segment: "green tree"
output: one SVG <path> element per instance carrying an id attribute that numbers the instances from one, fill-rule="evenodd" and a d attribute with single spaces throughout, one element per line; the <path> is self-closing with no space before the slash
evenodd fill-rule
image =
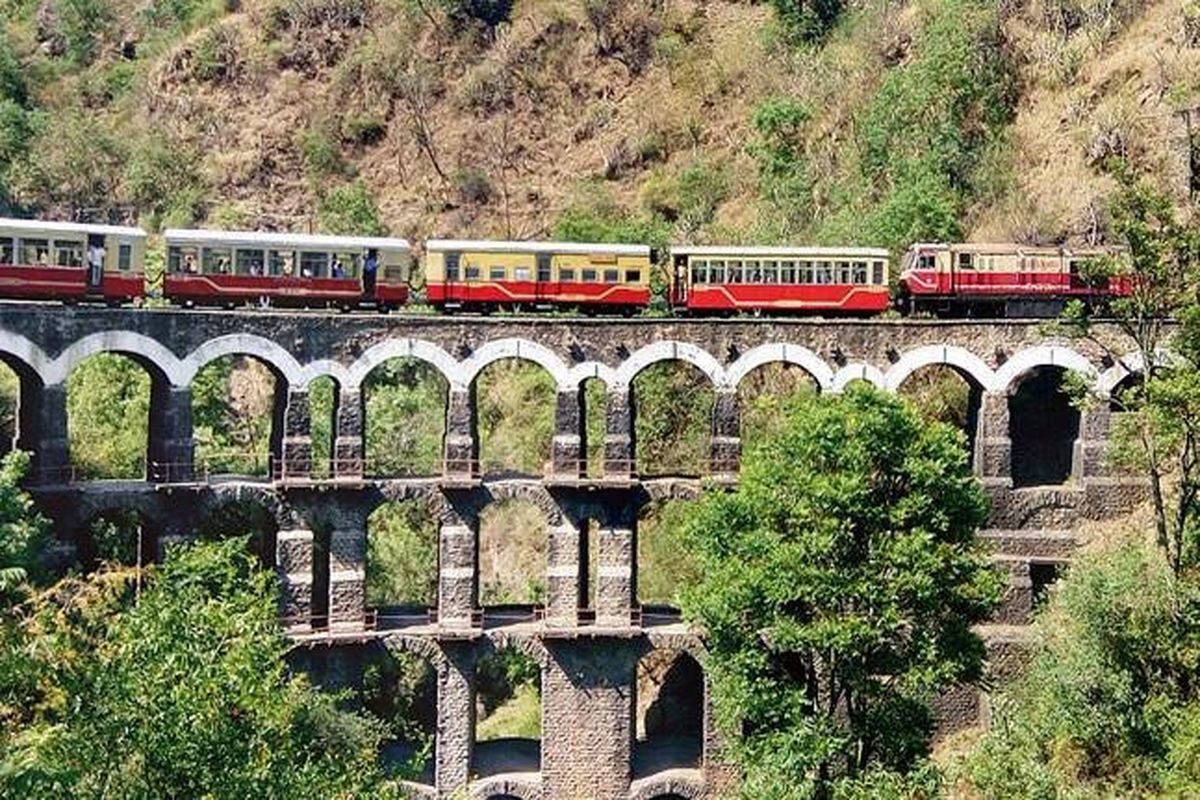
<path id="1" fill-rule="evenodd" d="M 755 110 L 752 120 L 755 137 L 749 145 L 749 152 L 758 160 L 760 192 L 779 211 L 796 224 L 803 224 L 809 221 L 812 211 L 813 182 L 808 173 L 804 140 L 804 129 L 812 117 L 810 110 L 800 102 L 784 98 L 766 100 Z"/>
<path id="2" fill-rule="evenodd" d="M 387 230 L 380 218 L 380 213 L 374 198 L 363 183 L 356 181 L 332 188 L 320 201 L 317 213 L 319 226 L 322 232 L 330 234 L 370 236 L 386 236 Z"/>
<path id="3" fill-rule="evenodd" d="M 1198 560 L 1200 543 L 1200 383 L 1195 379 L 1200 360 L 1200 229 L 1180 221 L 1168 196 L 1119 167 L 1120 189 L 1112 206 L 1113 232 L 1127 247 L 1126 253 L 1085 264 L 1084 277 L 1099 289 L 1107 286 L 1116 290 L 1091 302 L 1073 301 L 1064 312 L 1061 329 L 1092 341 L 1137 377 L 1132 385 L 1110 398 L 1093 395 L 1092 382 L 1083 376 L 1072 376 L 1072 390 L 1083 406 L 1112 401 L 1120 409 L 1112 430 L 1110 456 L 1119 464 L 1147 475 L 1150 485 L 1157 541 L 1177 574 Z M 1131 354 L 1116 348 L 1092 323 L 1098 318 L 1114 321 L 1135 346 Z M 1173 333 L 1173 320 L 1180 322 Z"/>
<path id="4" fill-rule="evenodd" d="M 105 571 L 84 579 L 68 579 L 20 610 L 0 653 L 0 796 L 33 798 L 88 797 L 321 798 L 359 796 L 397 796 L 376 766 L 376 751 L 386 732 L 378 721 L 338 710 L 334 697 L 317 692 L 301 677 L 288 675 L 284 659 L 290 645 L 278 630 L 276 590 L 270 573 L 257 569 L 242 540 L 180 548 L 148 575 L 147 586 L 136 599 L 131 571 Z"/>
<path id="5" fill-rule="evenodd" d="M 980 677 L 984 650 L 971 625 L 986 619 L 998 600 L 1003 583 L 974 535 L 987 516 L 986 500 L 970 469 L 962 433 L 942 424 L 928 424 L 904 401 L 873 389 L 854 387 L 841 397 L 799 396 L 787 404 L 787 427 L 747 453 L 737 491 L 707 494 L 686 523 L 684 539 L 697 554 L 700 579 L 682 593 L 684 615 L 704 631 L 710 654 L 708 665 L 718 722 L 738 743 L 733 749 L 745 776 L 743 796 L 758 798 L 828 797 L 875 769 L 904 774 L 927 752 L 932 723 L 927 701 L 939 690 Z"/>
<path id="6" fill-rule="evenodd" d="M 811 42 L 821 39 L 835 24 L 844 6 L 843 0 L 771 0 L 771 4 L 783 28 L 786 37 L 794 43 Z"/>
<path id="7" fill-rule="evenodd" d="M 30 577 L 40 545 L 47 534 L 49 523 L 35 511 L 31 497 L 20 488 L 19 483 L 28 470 L 29 455 L 20 451 L 12 451 L 0 459 L 0 601 L 7 602 L 13 598 L 18 587 Z"/>

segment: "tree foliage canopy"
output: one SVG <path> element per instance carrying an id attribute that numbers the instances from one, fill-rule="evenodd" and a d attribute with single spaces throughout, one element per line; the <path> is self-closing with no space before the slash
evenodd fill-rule
<path id="1" fill-rule="evenodd" d="M 85 578 L 69 578 L 19 608 L 4 622 L 0 653 L 0 796 L 37 798 L 90 797 L 317 798 L 392 795 L 374 760 L 385 731 L 379 722 L 338 710 L 334 698 L 316 691 L 302 678 L 288 675 L 283 658 L 289 644 L 279 631 L 273 576 L 256 568 L 241 539 L 174 550 L 162 567 L 151 571 L 147 588 L 136 597 L 132 572 L 107 570 Z"/>
<path id="2" fill-rule="evenodd" d="M 970 626 L 986 618 L 1000 595 L 1001 582 L 974 537 L 986 517 L 986 499 L 971 473 L 961 433 L 941 424 L 927 424 L 905 402 L 872 389 L 852 389 L 840 398 L 799 396 L 787 406 L 787 426 L 746 455 L 736 492 L 710 494 L 697 505 L 685 528 L 687 542 L 699 554 L 700 581 L 683 593 L 684 614 L 706 632 L 715 705 L 721 726 L 742 737 L 736 752 L 746 773 L 746 797 L 792 798 L 829 795 L 836 786 L 875 767 L 903 772 L 926 752 L 932 725 L 926 702 L 936 690 L 979 677 L 984 648 Z"/>

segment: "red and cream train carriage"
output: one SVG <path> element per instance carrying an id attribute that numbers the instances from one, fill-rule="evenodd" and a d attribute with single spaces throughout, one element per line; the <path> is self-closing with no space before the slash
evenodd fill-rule
<path id="1" fill-rule="evenodd" d="M 930 311 L 935 313 L 1016 316 L 1050 316 L 1061 312 L 1067 300 L 1126 294 L 1129 287 L 1120 281 L 1098 283 L 1086 277 L 1084 266 L 1088 260 L 1121 253 L 1120 248 L 1086 248 L 1034 247 L 1011 244 L 942 244 L 923 243 L 913 245 L 904 256 L 900 276 L 902 305 L 906 311 Z"/>
<path id="2" fill-rule="evenodd" d="M 692 313 L 729 314 L 740 312 L 763 312 L 835 315 L 869 315 L 881 312 L 889 307 L 888 250 L 874 248 L 840 247 L 785 247 L 700 246 L 671 248 L 673 270 L 672 305 Z"/>
<path id="3" fill-rule="evenodd" d="M 141 230 L 133 227 L 10 219 L 0 219 L 0 297 L 10 298 L 76 301 L 93 300 L 111 303 L 128 302 L 144 295 L 143 267 L 147 235 Z"/>
<path id="4" fill-rule="evenodd" d="M 167 256 L 163 295 L 175 302 L 199 305 L 256 302 L 285 306 L 328 306 L 355 307 L 364 302 L 386 309 L 406 304 L 412 256 L 408 242 L 403 239 L 275 233 L 169 229 L 164 234 Z M 374 285 L 365 273 L 369 258 L 373 258 L 377 266 Z"/>
<path id="5" fill-rule="evenodd" d="M 499 308 L 578 308 L 584 311 L 631 312 L 649 305 L 652 258 L 650 247 L 643 245 L 437 239 L 426 241 L 425 270 L 427 298 L 438 309 L 489 310 Z"/>

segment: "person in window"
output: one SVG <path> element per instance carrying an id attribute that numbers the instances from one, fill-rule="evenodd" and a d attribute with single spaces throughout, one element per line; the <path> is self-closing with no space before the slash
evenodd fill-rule
<path id="1" fill-rule="evenodd" d="M 218 273 L 224 275 L 229 274 L 229 260 L 225 257 L 220 257 L 218 260 L 217 269 Z"/>
<path id="2" fill-rule="evenodd" d="M 293 276 L 293 262 L 291 256 L 284 256 L 282 264 L 282 274 L 287 277 Z"/>
<path id="3" fill-rule="evenodd" d="M 375 290 L 378 266 L 378 253 L 376 249 L 372 249 L 367 251 L 366 257 L 363 264 L 363 289 L 365 297 L 373 297 Z"/>
<path id="4" fill-rule="evenodd" d="M 331 267 L 331 277 L 337 279 L 346 277 L 344 268 L 339 257 L 335 256 L 333 259 Z"/>
<path id="5" fill-rule="evenodd" d="M 302 263 L 301 268 L 301 278 L 312 278 L 313 274 L 311 269 L 309 265 Z"/>
<path id="6" fill-rule="evenodd" d="M 195 256 L 191 254 L 187 254 L 184 259 L 184 271 L 190 274 L 194 274 L 198 272 Z"/>

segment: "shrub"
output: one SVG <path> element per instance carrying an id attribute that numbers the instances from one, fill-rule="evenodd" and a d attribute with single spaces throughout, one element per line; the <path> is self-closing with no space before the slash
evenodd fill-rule
<path id="1" fill-rule="evenodd" d="M 466 26 L 473 22 L 481 23 L 489 29 L 493 29 L 502 23 L 507 22 L 510 18 L 514 4 L 514 0 L 443 0 L 445 10 L 448 17 L 460 27 Z"/>
<path id="2" fill-rule="evenodd" d="M 356 181 L 333 188 L 320 200 L 317 211 L 318 224 L 322 232 L 333 234 L 376 236 L 386 235 L 386 229 L 380 218 L 379 210 L 374 198 L 361 182 Z"/>
<path id="3" fill-rule="evenodd" d="M 669 242 L 671 235 L 671 226 L 660 217 L 634 215 L 617 205 L 601 186 L 588 183 L 577 198 L 564 209 L 552 227 L 552 234 L 556 239 L 571 241 L 625 243 L 643 243 L 662 248 Z"/>
<path id="4" fill-rule="evenodd" d="M 464 203 L 475 205 L 485 205 L 492 199 L 493 191 L 486 172 L 474 167 L 466 167 L 457 171 L 454 176 L 454 183 L 458 195 Z"/>
<path id="5" fill-rule="evenodd" d="M 650 62 L 654 53 L 654 43 L 663 29 L 663 6 L 661 0 L 584 0 L 584 12 L 593 32 L 597 55 L 613 58 L 626 66 L 632 74 L 639 74 Z"/>
<path id="6" fill-rule="evenodd" d="M 53 7 L 57 22 L 56 31 L 62 38 L 65 54 L 78 65 L 90 64 L 99 54 L 100 45 L 112 21 L 110 9 L 103 0 L 56 0 Z"/>
<path id="7" fill-rule="evenodd" d="M 823 37 L 835 24 L 844 6 L 843 0 L 771 0 L 771 5 L 787 39 L 794 43 L 813 42 Z"/>
<path id="8" fill-rule="evenodd" d="M 297 135 L 297 142 L 306 175 L 312 184 L 319 186 L 329 178 L 347 175 L 350 171 L 349 166 L 342 155 L 335 125 L 328 120 L 320 120 L 299 131 Z"/>
<path id="9" fill-rule="evenodd" d="M 231 25 L 215 25 L 204 32 L 194 46 L 192 52 L 192 75 L 201 82 L 222 83 L 236 79 L 241 71 L 243 44 L 239 30 Z"/>
<path id="10" fill-rule="evenodd" d="M 124 197 L 142 212 L 151 228 L 157 228 L 169 217 L 172 224 L 189 224 L 199 217 L 204 196 L 203 185 L 198 170 L 198 156 L 185 144 L 163 133 L 154 132 L 147 135 L 134 147 L 125 167 L 124 182 Z"/>
<path id="11" fill-rule="evenodd" d="M 812 116 L 807 106 L 798 101 L 785 98 L 775 98 L 764 102 L 756 108 L 751 122 L 755 135 L 748 148 L 758 163 L 760 193 L 784 216 L 794 221 L 807 222 L 811 216 L 813 182 L 809 175 L 804 142 L 804 131 Z"/>

